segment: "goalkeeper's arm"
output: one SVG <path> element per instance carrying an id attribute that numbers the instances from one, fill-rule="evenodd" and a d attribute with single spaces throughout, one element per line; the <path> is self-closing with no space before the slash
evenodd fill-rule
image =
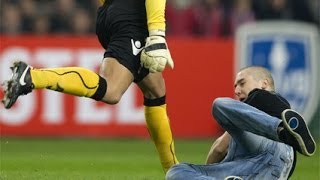
<path id="1" fill-rule="evenodd" d="M 166 0 L 146 0 L 145 3 L 147 15 L 148 28 L 149 32 L 149 36 L 146 40 L 146 44 L 144 49 L 141 54 L 141 63 L 152 72 L 162 72 L 167 64 L 172 68 L 174 66 L 172 58 L 165 39 L 165 8 Z"/>

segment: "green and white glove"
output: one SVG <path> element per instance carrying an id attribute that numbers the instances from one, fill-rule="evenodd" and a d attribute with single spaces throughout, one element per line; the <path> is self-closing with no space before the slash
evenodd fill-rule
<path id="1" fill-rule="evenodd" d="M 172 70 L 174 66 L 174 64 L 172 58 L 165 39 L 165 32 L 160 30 L 153 30 L 149 32 L 149 37 L 147 37 L 145 46 L 141 53 L 141 64 L 151 72 L 153 73 L 156 72 L 162 72 L 165 68 L 167 64 Z"/>

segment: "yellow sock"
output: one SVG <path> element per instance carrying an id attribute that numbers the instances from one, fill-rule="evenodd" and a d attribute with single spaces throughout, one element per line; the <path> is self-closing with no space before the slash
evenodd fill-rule
<path id="1" fill-rule="evenodd" d="M 99 76 L 99 75 L 92 71 L 88 70 L 84 68 L 76 67 L 62 67 L 64 68 L 59 68 L 37 69 L 31 69 L 31 79 L 35 89 L 40 89 L 45 88 L 74 95 L 78 96 L 93 97 L 96 93 L 99 87 L 99 85 L 104 86 L 99 88 L 106 90 L 106 84 L 105 80 Z M 101 92 L 102 96 L 103 96 L 105 92 Z M 105 82 L 102 83 L 103 79 Z"/>
<path id="2" fill-rule="evenodd" d="M 166 173 L 170 167 L 178 163 L 178 161 L 175 154 L 174 143 L 170 127 L 169 118 L 167 117 L 166 108 L 166 104 L 159 106 L 145 106 L 145 116 L 149 132 L 150 135 L 155 144 L 158 151 L 161 163 L 163 168 Z"/>

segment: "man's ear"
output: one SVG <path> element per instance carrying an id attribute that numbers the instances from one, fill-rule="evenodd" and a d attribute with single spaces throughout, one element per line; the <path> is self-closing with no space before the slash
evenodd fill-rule
<path id="1" fill-rule="evenodd" d="M 269 81 L 266 79 L 265 78 L 262 82 L 262 89 L 265 90 L 269 88 L 270 86 Z"/>

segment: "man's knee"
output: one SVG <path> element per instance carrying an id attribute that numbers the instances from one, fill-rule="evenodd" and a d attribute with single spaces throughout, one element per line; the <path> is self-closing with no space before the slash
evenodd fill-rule
<path id="1" fill-rule="evenodd" d="M 103 99 L 103 103 L 104 102 L 111 105 L 117 104 L 120 101 L 123 94 L 124 93 L 119 90 L 113 87 L 108 87 L 107 92 L 104 97 Z"/>
<path id="2" fill-rule="evenodd" d="M 232 99 L 227 97 L 222 97 L 224 98 L 217 98 L 213 101 L 212 108 L 212 115 L 216 118 L 221 115 L 225 113 L 224 112 L 228 107 L 229 105 L 230 107 L 230 102 L 235 100 Z"/>
<path id="3" fill-rule="evenodd" d="M 166 174 L 166 180 L 184 180 L 190 178 L 188 174 L 191 173 L 195 173 L 193 168 L 188 165 L 188 164 L 181 163 L 173 166 L 172 166 Z"/>

